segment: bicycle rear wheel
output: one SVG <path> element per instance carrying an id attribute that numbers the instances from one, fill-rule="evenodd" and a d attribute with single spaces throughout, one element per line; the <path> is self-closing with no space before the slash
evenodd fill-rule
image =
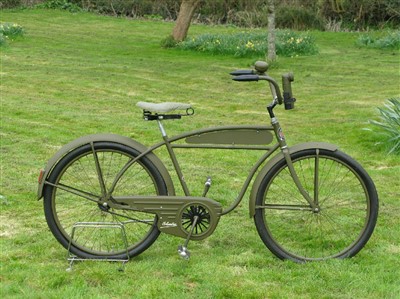
<path id="1" fill-rule="evenodd" d="M 284 158 L 274 165 L 264 178 L 257 193 L 256 202 L 255 225 L 262 240 L 269 249 L 278 257 L 282 259 L 290 259 L 298 262 L 334 258 L 342 258 L 354 256 L 361 250 L 369 239 L 375 227 L 378 211 L 378 197 L 372 180 L 362 167 L 354 160 L 340 151 L 333 152 L 325 150 L 311 149 L 298 152 L 291 155 L 294 167 L 303 187 L 317 205 L 318 209 L 313 210 L 297 189 L 291 176 L 286 162 Z"/>
<path id="2" fill-rule="evenodd" d="M 160 232 L 157 227 L 157 217 L 152 214 L 126 210 L 115 210 L 97 203 L 110 189 L 119 172 L 140 154 L 137 150 L 117 143 L 107 142 L 97 142 L 92 145 L 86 144 L 70 152 L 59 161 L 50 174 L 44 192 L 44 209 L 47 222 L 50 229 L 58 241 L 73 254 L 83 258 L 96 258 L 121 259 L 137 255 L 147 249 L 157 238 Z M 118 196 L 135 195 L 166 195 L 167 191 L 165 183 L 159 172 L 149 159 L 145 157 L 130 165 L 118 181 L 112 195 Z M 121 234 L 121 230 L 96 228 L 92 225 L 87 227 L 83 226 L 76 227 L 77 223 L 119 224 L 125 231 L 127 244 Z M 72 237 L 74 227 L 76 228 Z"/>

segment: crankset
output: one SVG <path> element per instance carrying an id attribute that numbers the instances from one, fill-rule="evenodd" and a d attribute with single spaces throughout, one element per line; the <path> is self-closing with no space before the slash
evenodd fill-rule
<path id="1" fill-rule="evenodd" d="M 162 232 L 181 237 L 186 239 L 190 235 L 191 240 L 201 240 L 212 234 L 218 224 L 220 216 L 222 212 L 222 208 L 221 204 L 211 199 L 203 197 L 169 196 L 132 196 L 128 197 L 113 197 L 114 201 L 109 203 L 110 207 L 116 209 L 134 210 L 158 215 L 157 227 Z M 197 217 L 196 222 L 193 220 Z M 193 226 L 193 232 L 191 232 Z"/>

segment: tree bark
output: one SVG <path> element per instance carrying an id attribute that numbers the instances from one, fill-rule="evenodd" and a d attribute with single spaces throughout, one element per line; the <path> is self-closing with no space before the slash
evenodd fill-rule
<path id="1" fill-rule="evenodd" d="M 268 49 L 267 60 L 270 61 L 275 61 L 276 59 L 276 47 L 275 22 L 275 9 L 274 0 L 268 0 Z"/>
<path id="2" fill-rule="evenodd" d="M 200 0 L 182 0 L 179 12 L 175 26 L 173 30 L 172 35 L 173 39 L 178 42 L 183 40 L 186 38 L 192 18 L 194 14 L 194 12 Z"/>

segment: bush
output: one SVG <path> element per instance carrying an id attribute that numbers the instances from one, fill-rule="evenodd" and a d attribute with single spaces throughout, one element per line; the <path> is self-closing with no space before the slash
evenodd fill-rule
<path id="1" fill-rule="evenodd" d="M 393 99 L 389 99 L 386 103 L 384 108 L 378 108 L 380 115 L 381 120 L 379 121 L 371 120 L 370 123 L 374 125 L 379 129 L 381 134 L 384 136 L 385 140 L 383 143 L 387 146 L 389 150 L 389 154 L 392 153 L 400 154 L 400 98 Z"/>
<path id="2" fill-rule="evenodd" d="M 82 8 L 75 4 L 67 0 L 48 0 L 44 2 L 35 6 L 38 8 L 53 9 L 67 10 L 67 11 L 75 13 L 76 12 L 82 11 Z"/>
<path id="3" fill-rule="evenodd" d="M 297 7 L 293 6 L 293 7 L 287 6 L 289 7 L 278 6 L 276 13 L 276 27 L 280 28 L 284 28 L 298 30 L 316 29 L 320 30 L 324 29 L 324 20 L 317 14 L 309 8 L 303 7 L 301 6 Z"/>
<path id="4" fill-rule="evenodd" d="M 392 49 L 399 50 L 400 48 L 400 31 L 391 31 L 393 32 L 384 33 L 386 34 L 380 37 L 375 37 L 370 34 L 365 34 L 360 36 L 357 42 L 359 45 L 368 47 L 372 48 L 385 49 Z"/>
<path id="5" fill-rule="evenodd" d="M 24 30 L 23 29 L 20 25 L 13 23 L 0 23 L 0 46 L 4 46 L 6 45 L 8 40 L 12 40 L 24 34 Z"/>
<path id="6" fill-rule="evenodd" d="M 353 30 L 364 30 L 370 27 L 379 28 L 390 26 L 391 27 L 397 27 L 400 22 L 400 2 L 397 0 L 356 0 L 358 1 L 350 0 L 334 0 L 330 1 L 318 1 L 318 13 L 327 20 L 331 20 L 340 21 L 345 28 Z"/>
<path id="7" fill-rule="evenodd" d="M 300 56 L 317 54 L 318 52 L 315 42 L 314 38 L 312 36 L 303 34 L 298 34 L 292 31 L 288 31 L 283 34 L 279 37 L 277 42 L 276 49 L 278 55 L 289 56 L 287 57 L 299 55 Z"/>
<path id="8" fill-rule="evenodd" d="M 205 34 L 194 37 L 189 37 L 184 41 L 177 44 L 177 47 L 184 50 L 191 50 L 210 53 L 211 54 L 231 55 L 239 57 L 265 56 L 268 46 L 268 40 L 267 33 L 253 32 L 240 32 L 242 33 L 228 34 Z M 276 45 L 277 55 L 287 56 L 306 55 L 316 54 L 318 51 L 313 38 L 306 34 L 300 34 L 289 31 L 278 31 Z"/>
<path id="9" fill-rule="evenodd" d="M 178 42 L 174 39 L 172 35 L 170 35 L 168 36 L 161 41 L 161 47 L 166 48 L 173 48 L 177 46 Z"/>
<path id="10" fill-rule="evenodd" d="M 26 7 L 31 7 L 39 3 L 43 2 L 43 0 L 4 0 L 0 1 L 0 9 L 6 8 L 5 9 L 11 8 Z"/>
<path id="11" fill-rule="evenodd" d="M 3 46 L 5 46 L 7 43 L 6 38 L 3 33 L 0 33 L 0 47 Z"/>
<path id="12" fill-rule="evenodd" d="M 400 1 L 396 0 L 306 0 L 282 0 L 275 1 L 276 15 L 276 23 L 278 28 L 288 28 L 296 30 L 333 28 L 337 31 L 339 25 L 346 30 L 364 30 L 370 28 L 377 28 L 388 27 L 397 28 L 400 24 Z M 223 24 L 230 24 L 247 27 L 267 27 L 266 0 L 202 0 L 196 9 L 194 20 L 202 23 Z M 154 16 L 158 15 L 167 20 L 176 20 L 181 1 L 175 0 L 68 0 L 53 0 L 49 2 L 57 2 L 73 4 L 85 10 L 92 11 L 103 14 L 141 18 L 147 15 Z M 45 0 L 0 0 L 0 8 L 10 8 L 24 6 L 30 7 Z"/>

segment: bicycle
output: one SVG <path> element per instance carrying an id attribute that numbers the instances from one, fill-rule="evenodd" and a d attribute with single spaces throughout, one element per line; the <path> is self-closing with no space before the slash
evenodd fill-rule
<path id="1" fill-rule="evenodd" d="M 272 94 L 272 103 L 266 108 L 271 121 L 271 126 L 260 125 L 220 126 L 193 131 L 169 138 L 164 127 L 164 121 L 194 115 L 192 105 L 179 103 L 167 103 L 157 104 L 140 102 L 136 105 L 142 109 L 145 120 L 157 123 L 163 140 L 149 148 L 130 138 L 112 134 L 100 134 L 85 136 L 62 147 L 49 161 L 39 176 L 38 199 L 44 198 L 44 211 L 49 228 L 59 243 L 79 257 L 94 259 L 116 259 L 135 256 L 150 248 L 161 232 L 184 238 L 184 244 L 177 247 L 180 257 L 189 258 L 188 244 L 190 240 L 201 240 L 210 236 L 215 230 L 221 217 L 233 211 L 241 202 L 253 179 L 249 203 L 249 211 L 261 239 L 268 249 L 280 259 L 289 259 L 297 262 L 352 257 L 362 249 L 369 239 L 376 224 L 378 212 L 378 197 L 373 181 L 360 164 L 331 144 L 319 142 L 310 142 L 288 147 L 282 129 L 274 112 L 275 107 L 283 103 L 286 110 L 293 109 L 296 100 L 292 94 L 291 83 L 294 79 L 293 73 L 282 75 L 283 96 L 277 82 L 267 74 L 268 63 L 256 62 L 254 70 L 239 70 L 231 73 L 234 81 L 267 81 Z M 207 178 L 202 196 L 192 196 L 175 153 L 176 149 L 220 150 L 218 149 L 261 151 L 262 155 L 252 167 L 235 200 L 225 209 L 220 202 L 206 197 L 213 179 Z M 127 237 L 125 246 L 112 230 L 81 229 L 78 236 L 71 237 L 73 224 L 82 223 L 118 223 L 125 228 Z M 184 195 L 176 195 L 174 183 L 168 170 L 153 151 L 162 147 L 167 151 Z"/>

